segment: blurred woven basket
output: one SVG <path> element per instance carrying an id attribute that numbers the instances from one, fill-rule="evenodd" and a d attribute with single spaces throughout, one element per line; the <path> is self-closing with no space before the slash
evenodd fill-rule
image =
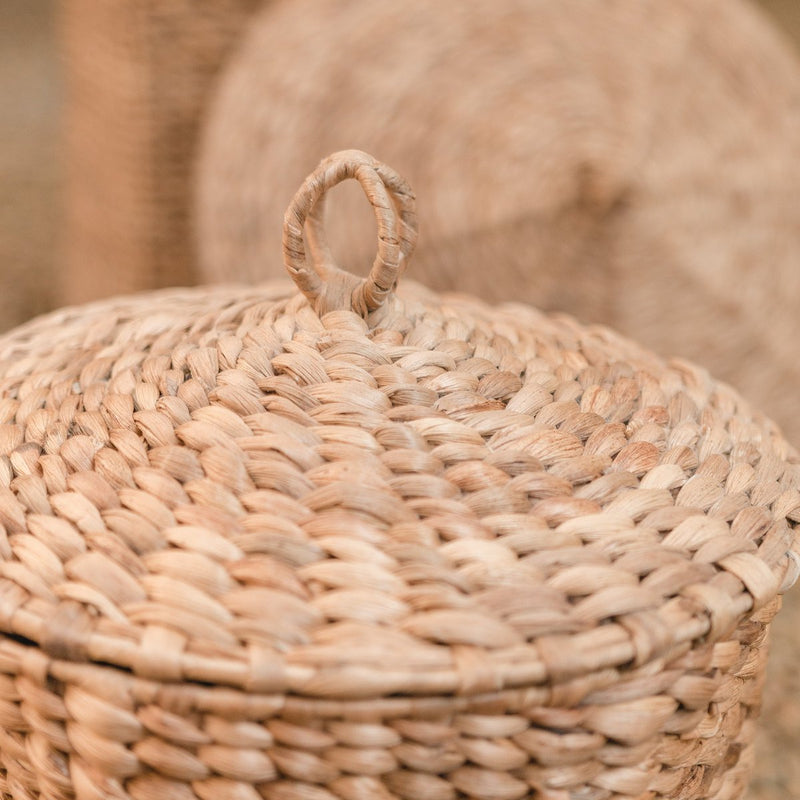
<path id="1" fill-rule="evenodd" d="M 275 220 L 292 188 L 324 152 L 352 145 L 383 154 L 419 187 L 427 227 L 417 258 L 419 275 L 436 289 L 459 288 L 489 300 L 516 298 L 610 324 L 659 350 L 693 358 L 732 383 L 778 419 L 792 438 L 800 438 L 797 302 L 800 298 L 800 71 L 793 54 L 754 8 L 738 0 L 620 0 L 613 2 L 514 0 L 499 5 L 490 1 L 295 0 L 271 4 L 255 18 L 245 43 L 232 59 L 208 118 L 198 169 L 197 228 L 201 272 L 205 280 L 262 279 L 281 235 Z M 355 193 L 340 204 L 334 247 L 345 264 L 364 257 L 362 216 L 352 214 Z"/>
<path id="2" fill-rule="evenodd" d="M 604 328 L 591 328 L 517 304 L 495 309 L 468 297 L 440 296 L 416 286 L 392 293 L 416 237 L 413 194 L 399 177 L 361 152 L 332 156 L 303 184 L 284 219 L 284 262 L 303 294 L 284 286 L 172 290 L 57 312 L 0 338 L 0 630 L 0 795 L 12 798 L 267 800 L 567 800 L 739 800 L 746 784 L 764 672 L 768 624 L 797 574 L 800 462 L 774 426 L 699 367 L 663 360 Z M 338 269 L 326 245 L 319 200 L 348 176 L 359 178 L 377 214 L 380 249 L 367 281 Z"/>
<path id="3" fill-rule="evenodd" d="M 61 302 L 72 303 L 135 290 L 189 283 L 193 279 L 192 238 L 189 232 L 191 184 L 200 120 L 215 79 L 229 50 L 237 43 L 250 17 L 266 0 L 64 0 L 61 15 L 62 45 L 65 57 L 66 209 L 58 291 Z"/>
<path id="4" fill-rule="evenodd" d="M 0 114 L 0 273 L 0 331 L 5 331 L 53 307 L 55 279 L 54 248 L 58 207 L 58 169 L 56 121 L 58 117 L 57 62 L 54 52 L 48 3 L 6 0 L 0 13 L 0 91 L 2 110 Z"/>

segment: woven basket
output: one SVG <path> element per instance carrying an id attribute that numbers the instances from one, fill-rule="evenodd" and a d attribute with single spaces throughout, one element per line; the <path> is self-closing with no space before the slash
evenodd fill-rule
<path id="1" fill-rule="evenodd" d="M 323 154 L 354 145 L 385 155 L 419 190 L 427 235 L 415 258 L 417 276 L 434 289 L 467 291 L 489 301 L 516 299 L 610 325 L 658 351 L 695 359 L 776 418 L 793 442 L 800 438 L 797 304 L 800 299 L 800 136 L 800 71 L 795 54 L 751 5 L 741 0 L 629 0 L 602 2 L 532 0 L 433 2 L 426 0 L 294 0 L 270 5 L 252 19 L 247 38 L 230 60 L 209 113 L 198 167 L 197 232 L 201 274 L 207 280 L 264 280 L 264 256 L 278 248 L 283 201 Z M 342 199 L 331 237 L 342 264 L 359 263 L 369 256 L 363 214 L 352 213 L 360 199 L 355 191 Z"/>
<path id="2" fill-rule="evenodd" d="M 797 574 L 800 466 L 776 428 L 701 369 L 680 361 L 668 363 L 604 328 L 590 328 L 519 305 L 492 308 L 476 300 L 395 284 L 415 245 L 414 195 L 393 171 L 356 150 L 323 161 L 293 199 L 284 223 L 284 261 L 301 293 L 286 285 L 167 291 L 57 312 L 0 338 L 0 549 L 0 795 L 13 798 L 265 800 L 657 800 L 735 800 L 745 791 L 765 663 L 767 626 Z M 322 227 L 323 196 L 346 177 L 360 182 L 378 219 L 378 254 L 366 280 L 336 268 Z"/>

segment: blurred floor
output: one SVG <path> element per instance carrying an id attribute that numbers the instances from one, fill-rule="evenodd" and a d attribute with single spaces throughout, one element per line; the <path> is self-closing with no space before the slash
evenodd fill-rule
<path id="1" fill-rule="evenodd" d="M 53 293 L 59 198 L 58 118 L 61 99 L 55 26 L 55 0 L 0 0 L 0 330 L 6 329 L 50 307 Z M 790 594 L 775 625 L 756 775 L 747 800 L 800 800 L 800 672 L 795 665 L 800 652 L 800 590 Z M 761 4 L 796 42 L 800 44 L 800 0 L 760 0 Z"/>

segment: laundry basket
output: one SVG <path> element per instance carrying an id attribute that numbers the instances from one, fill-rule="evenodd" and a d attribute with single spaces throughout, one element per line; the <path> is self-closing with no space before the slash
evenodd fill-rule
<path id="1" fill-rule="evenodd" d="M 284 223 L 284 259 L 295 285 L 169 290 L 59 311 L 0 338 L 0 756 L 2 797 L 242 800 L 520 800 L 735 800 L 745 791 L 765 664 L 767 627 L 797 573 L 798 460 L 775 426 L 697 366 L 662 360 L 612 331 L 515 304 L 493 308 L 471 297 L 440 295 L 402 280 L 417 235 L 414 196 L 397 173 L 357 150 L 327 158 L 294 196 Z M 321 219 L 326 191 L 346 178 L 358 179 L 375 211 L 379 252 L 365 280 L 336 267 Z"/>

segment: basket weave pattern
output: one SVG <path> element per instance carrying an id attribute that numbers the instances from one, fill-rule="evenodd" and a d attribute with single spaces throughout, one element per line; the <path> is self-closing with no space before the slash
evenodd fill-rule
<path id="1" fill-rule="evenodd" d="M 752 763 L 751 744 L 763 677 L 767 625 L 796 573 L 794 524 L 800 516 L 797 460 L 776 429 L 698 367 L 664 362 L 618 335 L 518 305 L 491 308 L 474 299 L 436 295 L 410 284 L 359 314 L 344 306 L 321 314 L 289 285 L 173 291 L 58 312 L 0 338 L 0 550 L 0 728 L 1 792 L 13 798 L 202 798 L 206 800 L 369 800 L 447 798 L 577 800 L 740 798 Z M 413 220 L 393 218 L 397 195 L 375 213 L 385 222 L 387 243 L 371 274 L 379 278 L 402 267 Z M 335 174 L 330 162 L 314 175 L 318 188 L 373 167 L 359 162 Z M 319 266 L 325 243 L 307 237 L 322 285 L 334 274 Z"/>

